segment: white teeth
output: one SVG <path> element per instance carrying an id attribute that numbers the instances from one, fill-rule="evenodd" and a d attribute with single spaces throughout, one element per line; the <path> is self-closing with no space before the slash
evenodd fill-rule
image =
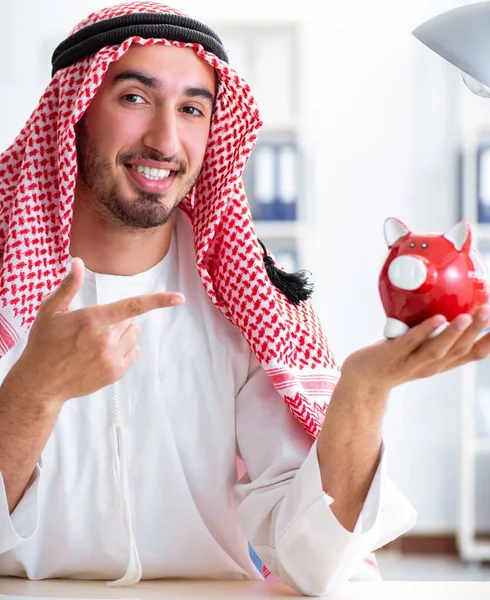
<path id="1" fill-rule="evenodd" d="M 164 179 L 170 175 L 170 170 L 164 169 L 150 168 L 150 167 L 138 165 L 139 166 L 131 165 L 132 168 L 142 174 L 147 178 L 153 180 L 160 180 Z"/>

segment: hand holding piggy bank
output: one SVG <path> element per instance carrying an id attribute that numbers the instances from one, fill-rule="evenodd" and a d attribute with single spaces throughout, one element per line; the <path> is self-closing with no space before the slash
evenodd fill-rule
<path id="1" fill-rule="evenodd" d="M 472 244 L 472 233 L 469 223 L 461 221 L 444 234 L 424 233 L 413 233 L 399 219 L 389 218 L 384 223 L 384 236 L 389 249 L 389 253 L 379 276 L 379 291 L 387 319 L 384 332 L 386 338 L 397 338 L 412 327 L 437 314 L 443 314 L 449 322 L 462 313 L 471 313 L 489 300 L 489 279 L 484 260 L 480 253 Z"/>

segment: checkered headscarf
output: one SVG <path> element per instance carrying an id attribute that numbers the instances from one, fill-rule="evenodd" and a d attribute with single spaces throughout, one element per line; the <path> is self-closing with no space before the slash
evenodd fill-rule
<path id="1" fill-rule="evenodd" d="M 91 15 L 76 27 L 53 54 L 53 77 L 34 112 L 14 142 L 0 157 L 0 356 L 12 347 L 33 322 L 43 297 L 54 290 L 66 273 L 69 255 L 70 234 L 77 169 L 75 127 L 96 93 L 110 64 L 122 57 L 132 44 L 160 44 L 192 48 L 200 58 L 214 67 L 220 81 L 207 149 L 199 179 L 180 207 L 191 219 L 195 241 L 197 267 L 205 289 L 218 309 L 239 328 L 295 417 L 314 439 L 319 433 L 332 391 L 338 379 L 339 373 L 317 317 L 309 301 L 292 304 L 271 282 L 265 269 L 262 251 L 255 232 L 242 181 L 243 170 L 255 143 L 261 124 L 260 117 L 249 86 L 227 63 L 226 53 L 218 37 L 204 26 L 174 10 L 155 2 L 132 2 L 107 8 Z"/>

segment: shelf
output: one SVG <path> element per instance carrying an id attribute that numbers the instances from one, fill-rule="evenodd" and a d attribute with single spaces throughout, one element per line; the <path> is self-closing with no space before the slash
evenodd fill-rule
<path id="1" fill-rule="evenodd" d="M 259 132 L 259 140 L 263 137 L 272 138 L 280 140 L 288 140 L 292 137 L 297 138 L 300 131 L 299 123 L 292 121 L 291 122 L 277 123 L 264 123 Z"/>
<path id="2" fill-rule="evenodd" d="M 490 542 L 486 541 L 476 540 L 472 540 L 470 544 L 465 544 L 463 549 L 464 560 L 472 560 L 476 561 L 481 560 L 488 560 L 490 557 Z"/>
<path id="3" fill-rule="evenodd" d="M 298 239 L 304 235 L 304 226 L 300 223 L 296 221 L 265 221 L 255 220 L 254 224 L 257 234 L 259 237 L 271 239 Z"/>
<path id="4" fill-rule="evenodd" d="M 459 394 L 460 407 L 462 412 L 461 427 L 461 453 L 459 493 L 460 509 L 458 527 L 458 539 L 460 555 L 463 560 L 479 562 L 490 559 L 490 541 L 479 539 L 474 533 L 484 528 L 478 508 L 480 503 L 486 500 L 486 489 L 479 480 L 480 469 L 487 466 L 479 464 L 490 459 L 490 435 L 485 435 L 486 427 L 480 436 L 475 435 L 479 416 L 477 410 L 476 397 L 482 375 L 475 364 L 468 364 L 462 370 L 461 388 Z M 461 150 L 461 161 L 458 166 L 458 192 L 460 208 L 464 219 L 470 223 L 476 248 L 483 252 L 485 261 L 488 265 L 490 245 L 490 223 L 478 222 L 478 203 L 482 181 L 478 156 L 478 149 L 483 141 L 488 139 L 488 127 L 483 134 L 480 128 L 482 113 L 475 109 L 475 97 L 471 94 L 461 93 L 461 106 L 458 110 L 462 125 L 460 134 Z"/>

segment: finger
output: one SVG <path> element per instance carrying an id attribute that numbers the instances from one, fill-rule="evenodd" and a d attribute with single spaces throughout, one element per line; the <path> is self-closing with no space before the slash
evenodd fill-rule
<path id="1" fill-rule="evenodd" d="M 459 338 L 452 348 L 451 353 L 454 358 L 467 356 L 470 353 L 477 339 L 481 334 L 483 329 L 487 326 L 490 318 L 490 306 L 485 305 L 474 313 L 472 322 L 470 325 Z"/>
<path id="2" fill-rule="evenodd" d="M 71 303 L 82 287 L 85 274 L 85 268 L 83 260 L 79 258 L 74 258 L 69 272 L 65 277 L 59 286 L 45 301 L 44 307 L 54 312 L 67 311 Z"/>
<path id="3" fill-rule="evenodd" d="M 472 361 L 477 361 L 482 360 L 486 358 L 490 355 L 490 333 L 488 333 L 481 337 L 473 346 L 468 353 L 455 361 L 450 367 L 457 367 Z"/>
<path id="4" fill-rule="evenodd" d="M 136 345 L 139 340 L 141 336 L 141 330 L 139 326 L 135 324 L 130 324 L 124 331 L 120 337 L 118 341 L 118 348 L 121 352 L 124 355 L 132 349 Z"/>
<path id="5" fill-rule="evenodd" d="M 469 360 L 481 360 L 488 357 L 490 353 L 490 333 L 488 333 L 480 338 L 474 345 L 469 355 Z"/>
<path id="6" fill-rule="evenodd" d="M 484 305 L 479 307 L 479 309 L 475 312 L 473 316 L 474 320 L 477 320 L 484 324 L 488 324 L 488 323 L 490 319 L 490 305 L 486 304 Z"/>
<path id="7" fill-rule="evenodd" d="M 424 343 L 436 330 L 447 322 L 443 315 L 436 315 L 411 328 L 409 331 L 392 342 L 402 354 L 408 355 L 412 353 Z"/>
<path id="8" fill-rule="evenodd" d="M 118 343 L 121 337 L 129 326 L 135 322 L 135 318 L 129 318 L 117 323 L 107 326 L 111 331 L 112 335 L 112 339 L 114 339 L 115 343 Z"/>
<path id="9" fill-rule="evenodd" d="M 123 365 L 124 372 L 136 361 L 140 353 L 140 349 L 139 346 L 135 345 L 123 356 Z"/>
<path id="10" fill-rule="evenodd" d="M 125 320 L 134 318 L 152 310 L 182 305 L 185 301 L 184 295 L 173 292 L 162 292 L 153 294 L 138 296 L 122 300 L 106 305 L 95 307 L 95 311 L 102 325 L 111 325 Z"/>
<path id="11" fill-rule="evenodd" d="M 417 361 L 426 363 L 430 362 L 439 361 L 450 359 L 453 352 L 453 348 L 455 348 L 466 331 L 471 327 L 473 320 L 471 316 L 465 313 L 457 316 L 449 325 L 445 330 L 434 338 L 430 339 L 420 346 L 416 351 L 412 353 L 412 359 Z"/>

